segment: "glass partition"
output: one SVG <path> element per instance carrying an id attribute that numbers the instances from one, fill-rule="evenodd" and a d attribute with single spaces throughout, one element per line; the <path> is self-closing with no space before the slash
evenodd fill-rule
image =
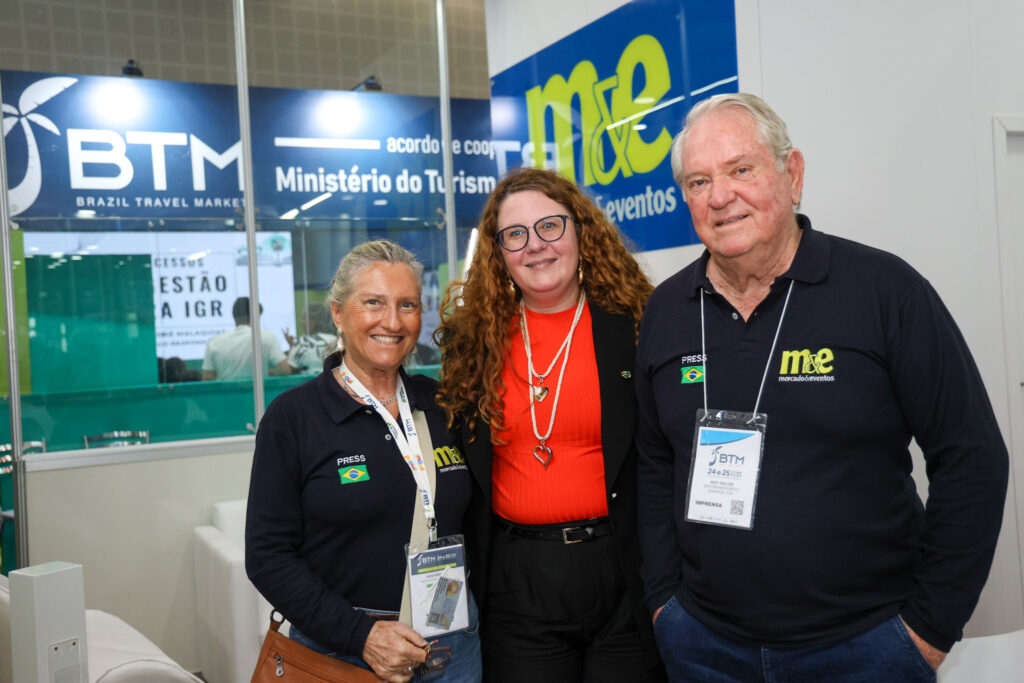
<path id="1" fill-rule="evenodd" d="M 340 258 L 361 241 L 383 237 L 405 245 L 424 263 L 424 329 L 414 363 L 422 372 L 436 373 L 437 352 L 430 338 L 448 275 L 445 193 L 452 193 L 459 254 L 497 177 L 490 131 L 483 0 L 244 1 L 251 139 L 255 250 L 250 254 L 246 229 L 233 0 L 146 0 L 138 2 L 38 0 L 14 4 L 0 15 L 0 75 L 11 244 L 12 286 L 3 299 L 13 303 L 17 338 L 22 438 L 52 451 L 242 435 L 255 429 L 257 403 L 263 404 L 316 372 L 315 362 L 288 363 L 288 352 L 306 335 L 334 336 L 321 311 L 324 294 Z M 457 49 L 451 49 L 452 181 L 444 182 L 437 12 L 441 4 Z M 250 266 L 256 270 L 262 329 L 267 330 L 261 366 L 265 384 L 254 392 L 252 338 L 245 333 Z M 0 417 L 0 447 L 11 442 L 10 420 Z M 2 369 L 4 409 L 10 408 L 7 364 Z M 10 503 L 0 480 L 0 508 Z M 131 450 L 107 450 L 112 459 Z M 116 432 L 130 435 L 89 441 Z"/>
<path id="2" fill-rule="evenodd" d="M 310 348 L 327 353 L 335 348 L 335 329 L 322 303 L 340 260 L 357 244 L 382 237 L 406 246 L 424 265 L 424 309 L 422 333 L 409 371 L 436 374 L 440 357 L 431 337 L 439 322 L 440 299 L 449 279 L 447 245 L 436 0 L 406 0 L 402 2 L 304 4 L 300 3 L 252 4 L 246 14 L 257 228 L 259 235 L 278 235 L 291 266 L 287 274 L 261 268 L 258 287 L 266 318 L 262 327 L 276 337 L 295 376 L 268 378 L 264 397 L 268 403 L 284 390 L 322 369 Z M 460 54 L 477 51 L 459 72 L 465 76 L 450 106 L 461 137 L 473 144 L 458 144 L 452 181 L 461 251 L 496 179 L 495 163 L 487 153 L 491 133 L 481 2 L 463 2 L 448 8 L 447 18 L 457 22 L 467 46 Z M 288 60 L 288 76 L 275 69 L 281 46 L 296 46 L 296 60 Z M 286 309 L 291 322 L 272 323 L 268 316 Z M 473 42 L 471 25 L 478 31 Z"/>
<path id="3" fill-rule="evenodd" d="M 246 434 L 253 426 L 252 345 L 236 313 L 249 295 L 231 1 L 118 3 L 83 0 L 70 10 L 57 0 L 40 0 L 3 19 L 4 48 L 0 50 L 10 207 L 14 228 L 15 301 L 21 339 L 23 439 L 46 441 L 48 451 L 84 448 L 88 436 L 123 430 L 145 432 L 153 442 Z M 334 334 L 319 308 L 339 260 L 353 246 L 368 239 L 390 238 L 411 249 L 424 262 L 425 325 L 414 363 L 433 373 L 438 355 L 430 338 L 448 273 L 440 115 L 436 0 L 317 2 L 245 2 L 258 275 L 266 401 L 315 372 L 308 358 L 295 366 L 281 360 L 303 336 Z M 490 132 L 482 1 L 448 2 L 447 16 L 458 42 L 452 64 L 456 221 L 461 252 L 496 175 L 488 147 Z M 9 441 L 9 424 L 0 419 L 0 444 Z"/>
<path id="4" fill-rule="evenodd" d="M 245 434 L 253 419 L 252 379 L 206 385 L 201 382 L 205 341 L 234 325 L 229 311 L 235 296 L 247 293 L 246 248 L 240 210 L 239 139 L 235 96 L 231 1 L 122 3 L 82 2 L 73 8 L 45 0 L 24 5 L 6 30 L 22 52 L 4 51 L 2 82 L 10 214 L 13 230 L 12 259 L 18 263 L 14 302 L 27 339 L 19 347 L 19 363 L 28 369 L 21 390 L 23 439 L 44 441 L 49 452 L 111 444 L 109 440 L 91 439 L 112 432 L 133 432 L 117 444 Z M 2 424 L 0 442 L 9 442 L 9 425 Z"/>

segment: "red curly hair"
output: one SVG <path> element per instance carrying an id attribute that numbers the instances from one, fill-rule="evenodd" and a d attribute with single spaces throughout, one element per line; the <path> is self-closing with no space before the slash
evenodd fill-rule
<path id="1" fill-rule="evenodd" d="M 638 326 L 644 305 L 653 287 L 627 248 L 618 229 L 575 183 L 549 170 L 523 168 L 512 171 L 499 183 L 489 198 L 478 227 L 477 247 L 466 280 L 451 282 L 442 304 L 442 322 L 434 336 L 441 350 L 442 362 L 437 402 L 450 413 L 450 423 L 457 416 L 467 419 L 472 429 L 478 416 L 496 431 L 504 429 L 501 398 L 505 390 L 501 378 L 511 337 L 512 321 L 518 315 L 521 295 L 518 289 L 510 286 L 510 280 L 496 236 L 501 205 L 508 196 L 523 191 L 538 191 L 570 210 L 576 231 L 583 279 L 582 285 L 589 301 L 607 311 L 632 316 Z"/>

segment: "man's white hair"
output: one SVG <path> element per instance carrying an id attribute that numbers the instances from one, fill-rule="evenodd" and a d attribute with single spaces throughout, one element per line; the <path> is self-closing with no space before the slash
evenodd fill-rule
<path id="1" fill-rule="evenodd" d="M 780 171 L 784 171 L 793 147 L 785 123 L 771 107 L 756 95 L 745 93 L 728 93 L 713 96 L 700 102 L 693 107 L 686 116 L 682 130 L 675 136 L 671 150 L 671 164 L 675 181 L 683 190 L 684 197 L 686 192 L 683 182 L 683 152 L 687 137 L 694 124 L 711 112 L 729 108 L 737 109 L 749 115 L 756 125 L 759 136 L 763 142 L 771 148 Z"/>

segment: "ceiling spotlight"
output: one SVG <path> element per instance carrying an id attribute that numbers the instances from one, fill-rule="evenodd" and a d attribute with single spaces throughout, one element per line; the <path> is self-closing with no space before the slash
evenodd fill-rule
<path id="1" fill-rule="evenodd" d="M 350 89 L 353 91 L 382 91 L 382 85 L 375 75 L 371 75 Z"/>
<path id="2" fill-rule="evenodd" d="M 140 63 L 133 59 L 128 59 L 122 67 L 122 75 L 134 77 L 143 77 L 143 72 Z"/>

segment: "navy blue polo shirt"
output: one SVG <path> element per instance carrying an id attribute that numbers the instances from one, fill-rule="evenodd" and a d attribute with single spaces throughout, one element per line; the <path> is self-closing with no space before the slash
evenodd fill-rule
<path id="1" fill-rule="evenodd" d="M 415 505 L 421 504 L 414 479 L 383 419 L 372 409 L 355 401 L 337 382 L 331 370 L 340 363 L 338 354 L 328 357 L 323 374 L 280 395 L 271 403 L 258 429 L 251 477 L 246 530 L 246 569 L 251 580 L 272 605 L 311 639 L 340 653 L 360 656 L 373 622 L 352 607 L 398 612 L 404 585 L 405 560 L 404 545 L 408 543 Z M 401 373 L 413 408 L 425 411 L 433 443 L 436 478 L 435 505 L 439 536 L 461 533 L 463 516 L 470 497 L 470 474 L 446 427 L 446 418 L 434 403 L 435 382 L 428 377 Z"/>
<path id="2" fill-rule="evenodd" d="M 902 260 L 890 254 L 813 230 L 807 217 L 797 217 L 803 235 L 792 264 L 746 322 L 706 276 L 707 254 L 663 283 L 652 294 L 641 325 L 637 360 L 639 521 L 646 603 L 652 612 L 674 594 L 685 609 L 714 631 L 738 641 L 769 646 L 795 646 L 828 642 L 861 632 L 896 614 L 933 645 L 947 650 L 960 637 L 986 578 L 1000 525 L 1006 483 L 1007 453 L 977 368 L 955 323 L 929 283 Z M 708 408 L 752 412 L 767 363 L 768 371 L 759 410 L 768 414 L 753 531 L 686 522 L 685 502 L 696 416 L 707 389 Z M 923 449 L 931 481 L 927 512 L 915 490 L 909 446 L 914 437 Z M 774 354 L 768 357 L 791 281 L 793 289 Z M 702 345 L 700 302 L 703 289 L 706 348 Z"/>

